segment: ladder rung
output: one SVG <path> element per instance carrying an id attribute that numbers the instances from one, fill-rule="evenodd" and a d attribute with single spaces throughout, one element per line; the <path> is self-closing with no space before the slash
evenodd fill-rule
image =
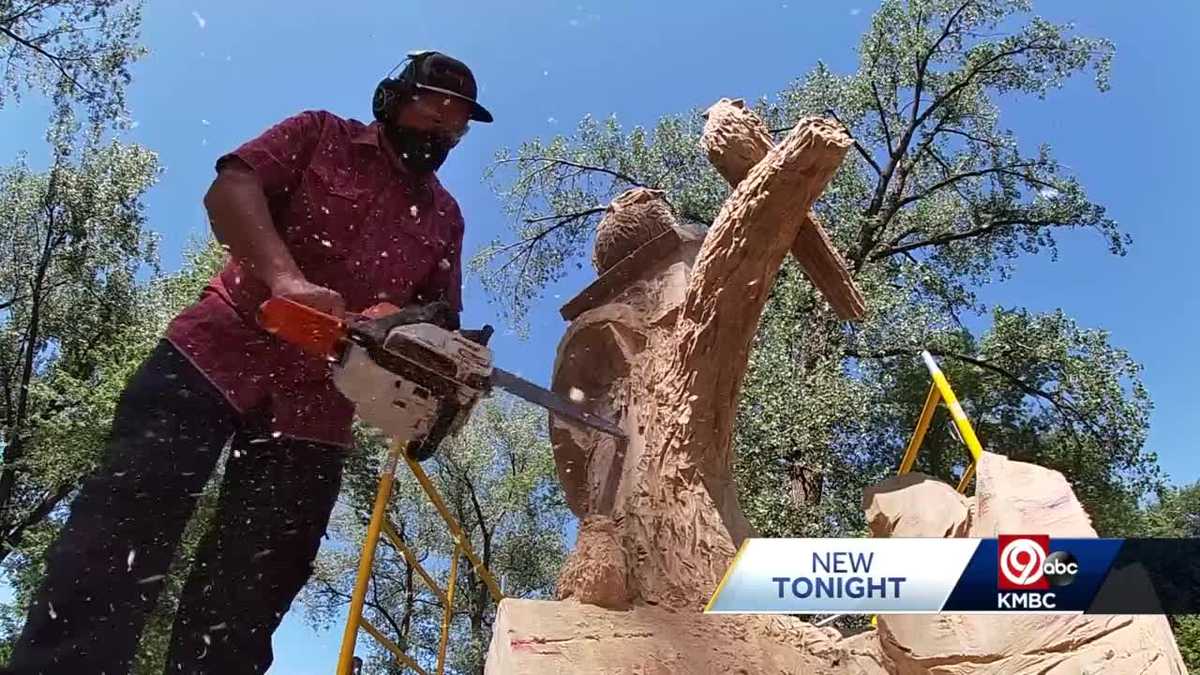
<path id="1" fill-rule="evenodd" d="M 393 546 L 400 551 L 407 561 L 424 581 L 429 589 L 436 594 L 444 606 L 448 603 L 446 594 L 433 578 L 418 561 L 415 555 L 399 536 L 390 522 L 386 518 L 383 522 L 383 532 Z"/>
<path id="2" fill-rule="evenodd" d="M 359 625 L 377 641 L 396 657 L 400 661 L 406 666 L 423 675 L 429 674 L 414 660 L 406 654 L 392 641 L 384 635 L 364 617 L 359 619 Z"/>
<path id="3" fill-rule="evenodd" d="M 461 546 L 462 552 L 471 563 L 474 570 L 483 580 L 497 603 L 504 597 L 495 579 L 471 546 L 469 540 L 463 532 L 460 525 L 450 512 L 433 483 L 418 462 L 409 457 L 404 456 L 414 476 L 425 492 L 430 501 L 438 511 L 447 525 L 455 541 Z"/>

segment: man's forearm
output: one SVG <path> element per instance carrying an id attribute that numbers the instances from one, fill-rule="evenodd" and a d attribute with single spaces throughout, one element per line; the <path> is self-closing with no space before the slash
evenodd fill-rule
<path id="1" fill-rule="evenodd" d="M 233 257 L 244 263 L 255 277 L 273 289 L 282 282 L 299 280 L 303 277 L 292 256 L 275 228 L 261 184 L 253 171 L 243 165 L 233 164 L 223 168 L 205 197 L 204 202 L 214 235 L 228 250 Z"/>

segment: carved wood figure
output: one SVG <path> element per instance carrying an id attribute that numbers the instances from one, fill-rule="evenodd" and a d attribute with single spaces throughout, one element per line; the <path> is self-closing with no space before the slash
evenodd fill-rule
<path id="1" fill-rule="evenodd" d="M 617 421 L 629 435 L 623 442 L 552 417 L 551 434 L 558 470 L 570 507 L 581 519 L 578 543 L 559 578 L 559 596 L 611 608 L 648 603 L 679 610 L 700 609 L 751 528 L 739 508 L 732 473 L 731 443 L 736 406 L 754 334 L 777 270 L 790 251 L 841 317 L 862 316 L 862 298 L 810 210 L 843 159 L 852 141 L 840 124 L 820 118 L 802 119 L 778 146 L 772 147 L 762 122 L 739 102 L 723 99 L 709 110 L 702 145 L 713 163 L 734 188 L 707 235 L 677 223 L 661 193 L 639 187 L 614 198 L 598 230 L 594 260 L 600 277 L 561 310 L 570 324 L 558 349 L 552 387 Z"/>

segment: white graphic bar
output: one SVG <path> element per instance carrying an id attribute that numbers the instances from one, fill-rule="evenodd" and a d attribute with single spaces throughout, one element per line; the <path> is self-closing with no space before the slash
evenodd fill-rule
<path id="1" fill-rule="evenodd" d="M 728 613 L 824 614 L 927 613 L 940 611 L 978 546 L 979 539 L 933 539 L 895 538 L 888 539 L 747 539 L 708 605 L 707 613 Z"/>

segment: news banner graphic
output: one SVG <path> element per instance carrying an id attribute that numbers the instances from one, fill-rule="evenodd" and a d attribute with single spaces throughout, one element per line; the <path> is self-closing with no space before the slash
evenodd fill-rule
<path id="1" fill-rule="evenodd" d="M 1161 614 L 1200 614 L 1200 539 L 1060 539 L 1041 534 L 1021 534 L 988 539 L 747 539 L 705 609 L 711 613 L 839 614 L 966 613 Z"/>

